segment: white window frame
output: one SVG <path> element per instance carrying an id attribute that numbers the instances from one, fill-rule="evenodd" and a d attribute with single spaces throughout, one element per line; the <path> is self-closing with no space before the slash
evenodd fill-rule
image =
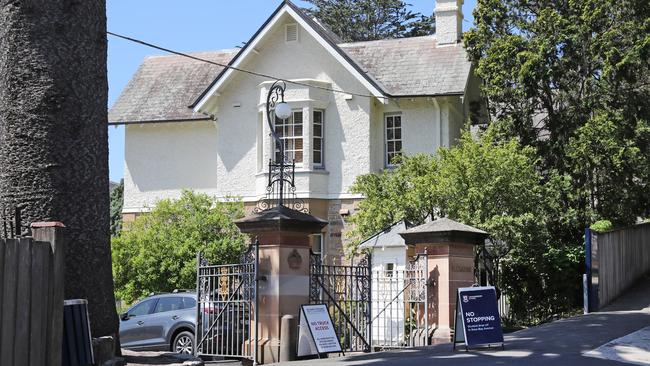
<path id="1" fill-rule="evenodd" d="M 303 109 L 293 109 L 290 117 L 283 121 L 282 134 L 277 134 L 283 144 L 288 161 L 294 160 L 297 152 L 302 152 L 301 161 L 296 161 L 296 166 L 303 166 L 304 162 L 305 154 L 304 134 L 305 136 L 304 123 L 305 119 Z M 295 116 L 298 112 L 303 116 L 300 124 L 301 128 L 301 134 L 297 135 L 295 132 L 296 125 L 295 120 Z M 278 159 L 279 149 L 277 144 L 273 143 L 273 158 L 277 163 Z M 292 133 L 290 136 L 286 136 L 284 132 L 289 128 L 291 128 Z M 274 130 L 276 127 L 279 119 L 273 115 L 274 121 Z M 296 148 L 296 143 L 299 139 L 301 145 L 300 149 Z M 293 140 L 293 146 L 291 146 L 288 140 Z"/>
<path id="2" fill-rule="evenodd" d="M 390 277 L 390 278 L 394 277 L 394 275 L 396 268 L 396 263 L 394 262 L 385 262 L 383 267 L 384 271 L 384 276 L 386 277 Z"/>
<path id="3" fill-rule="evenodd" d="M 393 157 L 404 154 L 403 153 L 403 117 L 401 112 L 396 112 L 392 113 L 386 113 L 384 116 L 384 151 L 385 167 L 394 167 L 397 165 L 391 162 L 390 156 L 392 153 Z M 393 136 L 389 139 L 389 119 L 392 119 L 392 124 L 393 124 L 390 128 Z M 396 128 L 394 124 L 395 122 L 395 117 L 399 117 L 400 126 Z M 395 137 L 395 133 L 397 129 L 398 129 L 400 137 L 398 138 Z M 389 152 L 389 146 L 393 143 L 393 150 Z M 400 148 L 398 151 L 395 147 L 399 143 Z"/>
<path id="4" fill-rule="evenodd" d="M 311 109 L 312 117 L 312 152 L 312 162 L 314 167 L 318 169 L 323 169 L 325 166 L 325 111 L 322 109 Z M 320 132 L 321 136 L 316 136 L 315 132 L 316 130 L 315 128 L 317 124 L 321 125 L 320 126 Z M 317 163 L 314 158 L 316 152 L 320 152 L 320 162 Z M 320 123 L 317 123 L 315 117 L 316 113 L 321 113 Z M 315 146 L 316 146 L 315 140 L 320 140 L 320 150 L 316 150 Z"/>

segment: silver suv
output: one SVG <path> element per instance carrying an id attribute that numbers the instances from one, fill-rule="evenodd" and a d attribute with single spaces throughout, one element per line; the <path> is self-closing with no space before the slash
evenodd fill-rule
<path id="1" fill-rule="evenodd" d="M 194 339 L 197 310 L 196 294 L 187 292 L 176 292 L 172 293 L 154 295 L 143 299 L 130 308 L 127 312 L 121 315 L 119 334 L 122 347 L 135 350 L 162 350 L 188 354 L 192 354 L 194 350 Z"/>

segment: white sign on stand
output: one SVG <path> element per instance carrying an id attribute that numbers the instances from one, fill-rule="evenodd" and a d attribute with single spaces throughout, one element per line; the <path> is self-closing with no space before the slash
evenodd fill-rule
<path id="1" fill-rule="evenodd" d="M 316 304 L 312 305 L 301 305 L 300 318 L 300 324 L 298 348 L 298 356 L 317 355 L 329 353 L 342 353 L 342 349 L 337 335 L 334 329 L 333 323 L 325 304 Z"/>

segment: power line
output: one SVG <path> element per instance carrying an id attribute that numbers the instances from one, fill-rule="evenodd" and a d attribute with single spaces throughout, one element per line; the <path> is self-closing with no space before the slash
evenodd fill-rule
<path id="1" fill-rule="evenodd" d="M 372 98 L 377 96 L 369 94 L 350 92 L 338 89 L 329 88 L 296 81 L 289 80 L 271 75 L 240 68 L 221 63 L 195 56 L 163 47 L 141 40 L 115 33 L 107 31 L 109 35 L 126 40 L 152 48 L 191 59 L 211 64 L 236 71 L 260 77 L 282 81 L 286 83 L 296 85 L 339 93 L 356 96 Z M 388 99 L 385 97 L 378 97 L 383 98 Z"/>

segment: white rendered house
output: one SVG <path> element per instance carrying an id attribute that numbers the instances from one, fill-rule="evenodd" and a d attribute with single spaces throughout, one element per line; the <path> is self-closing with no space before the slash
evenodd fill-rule
<path id="1" fill-rule="evenodd" d="M 267 91 L 277 77 L 288 80 L 285 99 L 294 112 L 284 126 L 278 126 L 290 158 L 296 161 L 296 195 L 305 200 L 311 214 L 330 222 L 321 237 L 315 237 L 315 247 L 329 263 L 340 261 L 345 216 L 351 214 L 362 197 L 349 191 L 358 175 L 380 171 L 391 166 L 395 156 L 402 154 L 435 153 L 440 146 L 452 146 L 477 103 L 480 107 L 479 85 L 460 41 L 462 0 L 438 0 L 436 9 L 437 35 L 365 42 L 344 43 L 289 1 L 282 2 L 244 48 L 192 54 L 197 57 L 258 73 L 253 75 L 176 55 L 146 58 L 109 113 L 109 124 L 126 125 L 124 219 L 128 221 L 154 206 L 159 199 L 178 197 L 184 188 L 220 197 L 239 196 L 250 209 L 266 194 L 268 160 L 274 158 L 275 148 L 265 116 Z"/>

